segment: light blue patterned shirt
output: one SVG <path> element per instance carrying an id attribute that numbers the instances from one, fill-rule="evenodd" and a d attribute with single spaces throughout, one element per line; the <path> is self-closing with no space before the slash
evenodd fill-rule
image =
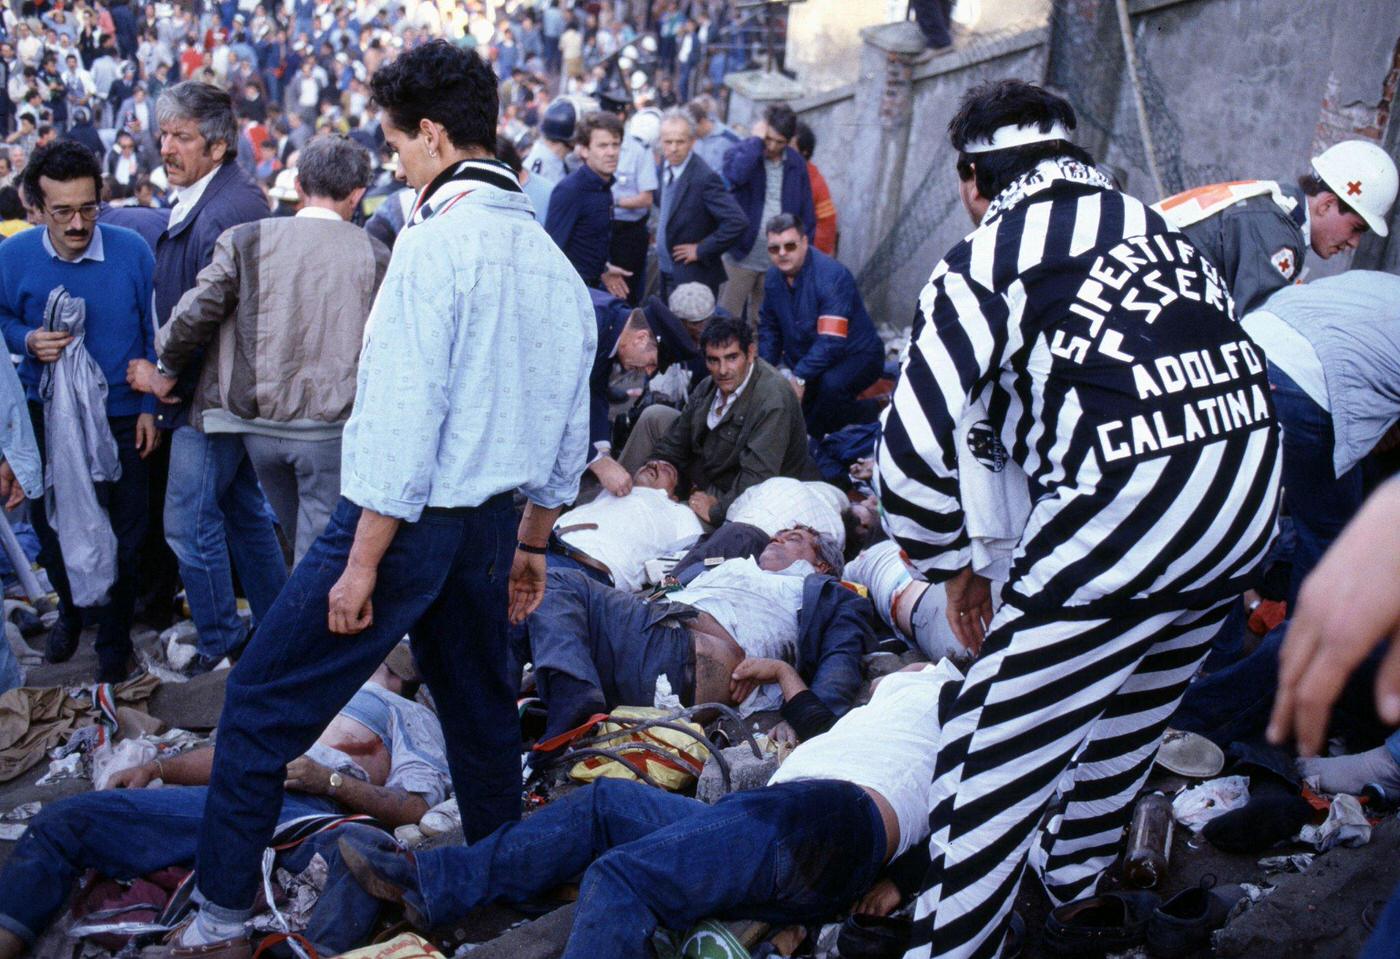
<path id="1" fill-rule="evenodd" d="M 535 219 L 527 196 L 480 184 L 449 204 L 443 202 L 448 184 L 431 198 L 441 212 L 401 233 L 367 325 L 353 409 L 343 435 L 342 494 L 352 502 L 379 513 L 414 523 L 425 507 L 471 507 L 517 487 L 533 503 L 550 509 L 575 499 L 589 447 L 589 377 L 596 347 L 597 330 L 589 295 L 578 274 Z"/>

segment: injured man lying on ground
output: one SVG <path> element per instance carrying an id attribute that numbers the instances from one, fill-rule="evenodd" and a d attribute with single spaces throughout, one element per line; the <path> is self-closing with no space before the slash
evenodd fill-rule
<path id="1" fill-rule="evenodd" d="M 306 753 L 288 765 L 279 828 L 307 816 L 309 838 L 279 854 L 278 865 L 295 875 L 306 869 L 317 854 L 327 863 L 327 879 L 304 934 L 320 955 L 333 955 L 362 944 L 376 925 L 380 906 L 344 874 L 334 839 L 362 831 L 381 833 L 369 824 L 343 822 L 345 814 L 363 814 L 389 827 L 418 822 L 426 811 L 448 797 L 451 787 L 441 728 L 432 711 L 408 698 L 418 685 L 407 645 L 400 645 L 352 698 Z M 0 873 L 0 959 L 13 959 L 39 938 L 63 907 L 75 880 L 89 868 L 118 881 L 141 877 L 172 866 L 193 868 L 215 749 L 207 747 L 124 770 L 112 779 L 116 788 L 74 796 L 49 805 L 32 821 Z"/>
<path id="2" fill-rule="evenodd" d="M 793 664 L 817 697 L 838 715 L 850 707 L 861 685 L 860 658 L 870 634 L 868 601 L 833 578 L 841 573 L 842 557 L 832 538 L 805 528 L 780 531 L 757 558 L 731 559 L 700 574 L 684 588 L 649 600 L 606 586 L 578 570 L 550 569 L 543 602 L 526 622 L 537 690 L 548 712 L 544 739 L 551 739 L 616 706 L 680 704 L 686 706 L 713 702 L 738 707 L 741 716 L 783 704 L 778 688 L 769 684 L 749 691 L 731 679 L 735 668 L 746 656 L 779 659 Z"/>
<path id="3" fill-rule="evenodd" d="M 944 686 L 962 676 L 947 662 L 934 666 L 922 664 L 886 677 L 877 684 L 870 703 L 844 714 L 828 731 L 797 746 L 766 787 L 728 794 L 713 805 L 627 781 L 604 779 L 569 794 L 519 823 L 507 824 L 476 844 L 406 853 L 385 833 L 346 835 L 339 846 L 344 865 L 366 890 L 382 900 L 403 903 L 408 919 L 425 932 L 457 922 L 477 907 L 494 902 L 527 903 L 582 874 L 577 909 L 564 959 L 628 959 L 652 956 L 651 940 L 658 927 L 681 931 L 706 918 L 746 918 L 782 925 L 822 920 L 850 909 L 880 877 L 883 868 L 909 850 L 897 870 L 918 879 L 927 865 L 928 799 L 937 754 L 938 708 Z"/>

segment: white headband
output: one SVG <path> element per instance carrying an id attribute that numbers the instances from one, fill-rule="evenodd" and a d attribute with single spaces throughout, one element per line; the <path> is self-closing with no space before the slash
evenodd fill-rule
<path id="1" fill-rule="evenodd" d="M 1061 123 L 1055 122 L 1048 132 L 1042 132 L 1037 124 L 1022 126 L 1006 126 L 998 129 L 987 139 L 970 141 L 961 149 L 964 154 L 978 154 L 1038 143 L 1059 140 L 1069 140 L 1069 133 Z"/>

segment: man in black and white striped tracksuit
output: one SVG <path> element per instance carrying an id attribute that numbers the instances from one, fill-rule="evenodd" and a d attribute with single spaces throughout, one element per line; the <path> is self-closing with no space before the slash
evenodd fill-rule
<path id="1" fill-rule="evenodd" d="M 1229 295 L 1215 269 L 1146 204 L 1113 190 L 1086 153 L 1067 141 L 1076 119 L 1068 102 L 1021 81 L 1001 81 L 971 90 L 950 127 L 966 208 L 980 226 L 938 263 L 920 297 L 920 313 L 878 452 L 878 486 L 888 529 L 928 579 L 945 580 L 954 628 L 974 646 L 990 618 L 980 657 L 946 707 L 931 803 L 931 868 L 918 901 L 912 957 L 996 956 L 1028 855 L 1057 905 L 1090 894 L 1099 873 L 1114 859 L 1135 796 L 1146 779 L 1160 736 L 1216 631 L 1274 536 L 1278 499 L 1278 436 L 1261 354 L 1235 322 Z M 994 617 L 985 581 L 972 573 L 959 493 L 954 431 L 970 401 L 982 400 L 1007 452 L 1029 477 L 1032 510 Z M 1058 792 L 1056 811 L 1040 829 L 1045 810 Z"/>

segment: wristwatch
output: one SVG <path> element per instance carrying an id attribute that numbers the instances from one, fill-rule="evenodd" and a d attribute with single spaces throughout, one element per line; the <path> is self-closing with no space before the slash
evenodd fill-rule
<path id="1" fill-rule="evenodd" d="M 328 795 L 335 795 L 337 789 L 343 785 L 344 780 L 342 776 L 339 772 L 332 772 L 329 778 L 328 785 Z"/>
<path id="2" fill-rule="evenodd" d="M 172 379 L 178 377 L 178 374 L 166 367 L 162 360 L 158 359 L 155 365 L 157 371 L 161 376 Z"/>
<path id="3" fill-rule="evenodd" d="M 800 387 L 805 387 L 806 383 L 806 379 L 794 375 L 793 378 L 794 382 Z"/>

